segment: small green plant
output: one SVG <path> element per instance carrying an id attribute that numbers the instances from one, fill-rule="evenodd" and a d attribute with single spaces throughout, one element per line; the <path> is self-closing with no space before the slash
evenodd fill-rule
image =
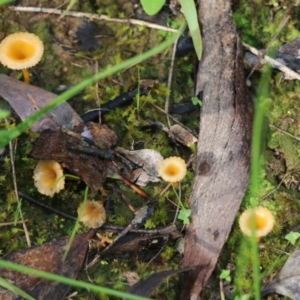
<path id="1" fill-rule="evenodd" d="M 221 272 L 220 276 L 218 277 L 221 279 L 223 279 L 229 282 L 231 281 L 230 270 L 223 269 Z"/>
<path id="2" fill-rule="evenodd" d="M 193 105 L 197 106 L 198 104 L 201 108 L 202 104 L 202 102 L 199 98 L 195 96 L 196 97 L 192 97 L 191 100 L 193 104 Z"/>
<path id="3" fill-rule="evenodd" d="M 190 222 L 189 218 L 191 215 L 191 209 L 186 209 L 181 200 L 177 192 L 176 191 L 175 187 L 172 184 L 173 190 L 174 192 L 178 201 L 179 207 L 180 205 L 180 210 L 178 215 L 178 219 L 183 221 L 184 225 L 186 225 L 190 224 Z"/>
<path id="4" fill-rule="evenodd" d="M 292 245 L 295 245 L 296 242 L 299 238 L 300 237 L 300 233 L 298 232 L 291 232 L 285 236 L 285 239 L 289 241 Z"/>

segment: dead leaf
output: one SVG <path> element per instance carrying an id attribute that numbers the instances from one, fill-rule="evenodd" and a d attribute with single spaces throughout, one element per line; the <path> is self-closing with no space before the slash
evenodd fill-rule
<path id="1" fill-rule="evenodd" d="M 148 182 L 157 182 L 160 180 L 158 176 L 158 165 L 163 161 L 163 157 L 158 151 L 150 149 L 135 150 L 131 151 L 123 148 L 117 148 L 115 151 L 123 155 L 127 159 L 135 164 L 140 167 L 133 171 L 133 172 L 129 178 L 130 181 L 138 185 L 142 186 L 146 186 Z"/>
<path id="2" fill-rule="evenodd" d="M 195 137 L 188 131 L 184 128 L 178 124 L 174 124 L 174 125 L 170 127 L 170 132 L 174 137 L 176 141 L 184 145 L 189 147 L 190 146 L 193 144 L 197 143 L 198 139 Z"/>
<path id="3" fill-rule="evenodd" d="M 135 272 L 126 271 L 128 272 L 123 272 L 122 275 L 123 276 L 125 277 L 129 285 L 130 286 L 131 286 L 139 281 L 140 279 L 139 275 Z"/>
<path id="4" fill-rule="evenodd" d="M 179 142 L 180 143 L 188 147 L 198 142 L 198 140 L 194 135 L 181 125 L 179 124 L 175 124 L 169 128 L 162 123 L 157 121 L 153 122 L 149 122 L 149 125 L 143 126 L 143 128 L 149 128 L 153 127 L 163 131 L 167 133 L 170 140 L 176 144 Z"/>
<path id="5" fill-rule="evenodd" d="M 46 105 L 52 100 L 57 97 L 57 95 L 26 83 L 14 79 L 6 75 L 0 74 L 0 94 L 11 106 L 18 115 L 23 121 Z M 47 129 L 57 130 L 62 126 L 71 129 L 79 124 L 82 120 L 66 101 L 53 110 L 31 126 L 32 131 L 41 131 Z"/>
<path id="6" fill-rule="evenodd" d="M 278 276 L 262 290 L 261 295 L 263 297 L 271 293 L 277 293 L 288 297 L 294 300 L 300 299 L 300 250 L 296 250 L 288 259 L 282 268 Z"/>
<path id="7" fill-rule="evenodd" d="M 104 149 L 108 149 L 116 145 L 118 139 L 116 133 L 106 125 L 92 122 L 87 122 L 86 125 L 88 129 L 95 144 L 99 146 L 99 148 Z"/>
<path id="8" fill-rule="evenodd" d="M 292 41 L 281 46 L 280 46 L 276 55 L 276 60 L 278 60 L 283 63 L 288 67 L 294 71 L 299 73 L 300 69 L 299 53 L 300 43 L 300 37 L 298 37 Z"/>
<path id="9" fill-rule="evenodd" d="M 77 275 L 85 258 L 88 247 L 88 240 L 93 236 L 95 231 L 91 230 L 89 233 L 75 237 L 67 257 L 65 261 L 62 260 L 67 245 L 70 237 L 64 237 L 52 240 L 52 241 L 41 246 L 36 246 L 18 251 L 14 251 L 3 257 L 3 259 L 9 261 L 29 267 L 48 272 L 72 278 L 76 278 Z M 62 299 L 69 290 L 70 286 L 53 281 L 48 280 L 3 268 L 0 268 L 0 276 L 11 283 L 15 285 L 36 299 Z M 1 287 L 0 288 L 0 299 L 19 299 L 17 295 Z"/>
<path id="10" fill-rule="evenodd" d="M 170 276 L 173 276 L 191 269 L 181 269 L 179 270 L 172 270 L 159 272 L 151 275 L 146 279 L 142 281 L 140 281 L 131 286 L 126 292 L 136 295 L 137 295 L 145 297 L 150 297 L 157 287 L 161 284 L 163 280 Z"/>
<path id="11" fill-rule="evenodd" d="M 122 257 L 127 257 L 127 258 L 131 255 L 136 259 L 143 261 L 148 261 L 158 254 L 165 245 L 169 238 L 174 239 L 178 238 L 181 234 L 178 230 L 175 225 L 171 225 L 167 227 L 153 232 L 145 233 L 147 232 L 128 232 L 117 240 L 116 239 L 110 248 L 103 249 L 100 253 L 102 259 L 112 259 Z M 122 232 L 123 232 L 127 229 L 125 227 Z"/>

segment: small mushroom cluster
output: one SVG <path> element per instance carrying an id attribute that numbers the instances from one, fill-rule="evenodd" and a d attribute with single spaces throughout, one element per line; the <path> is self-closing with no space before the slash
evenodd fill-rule
<path id="1" fill-rule="evenodd" d="M 40 193 L 52 197 L 56 193 L 60 192 L 64 188 L 65 184 L 65 177 L 61 165 L 57 162 L 53 160 L 40 160 L 34 170 L 34 175 L 33 177 L 35 185 Z M 90 228 L 96 228 L 102 226 L 106 220 L 106 214 L 104 206 L 102 201 L 88 201 L 80 205 L 78 209 L 78 213 L 80 217 L 80 221 L 86 226 Z"/>

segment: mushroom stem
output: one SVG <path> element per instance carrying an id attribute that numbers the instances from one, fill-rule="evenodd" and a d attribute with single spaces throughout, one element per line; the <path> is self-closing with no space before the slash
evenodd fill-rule
<path id="1" fill-rule="evenodd" d="M 29 84 L 29 80 L 30 82 L 29 78 L 29 74 L 28 69 L 23 69 L 22 72 L 23 70 L 23 74 L 24 82 L 28 84 Z"/>

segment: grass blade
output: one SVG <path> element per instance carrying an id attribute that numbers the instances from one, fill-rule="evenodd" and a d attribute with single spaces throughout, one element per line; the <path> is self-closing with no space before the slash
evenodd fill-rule
<path id="1" fill-rule="evenodd" d="M 202 40 L 201 36 L 200 27 L 198 20 L 197 12 L 195 4 L 193 0 L 180 0 L 180 3 L 188 25 L 191 35 L 196 53 L 199 60 L 201 60 L 202 56 Z"/>

